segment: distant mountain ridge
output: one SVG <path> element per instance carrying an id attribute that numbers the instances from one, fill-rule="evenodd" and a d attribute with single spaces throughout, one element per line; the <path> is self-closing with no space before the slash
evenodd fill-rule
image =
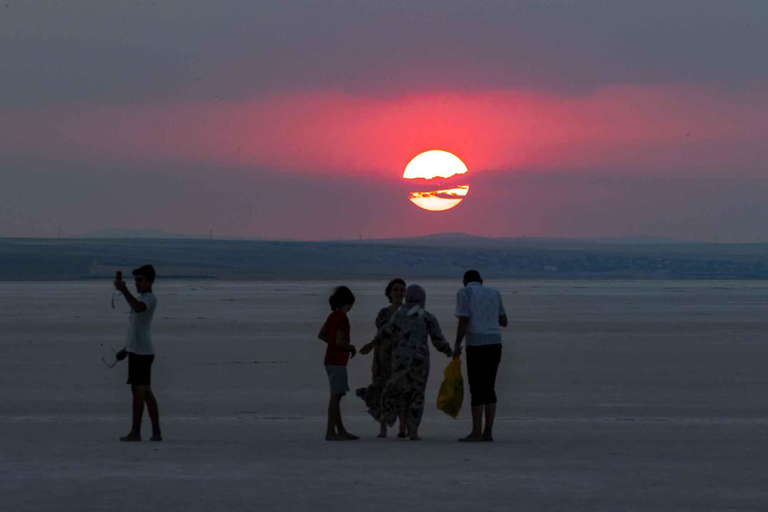
<path id="1" fill-rule="evenodd" d="M 406 245 L 442 245 L 462 244 L 474 246 L 500 247 L 504 246 L 521 245 L 541 247 L 546 246 L 558 247 L 566 245 L 571 246 L 598 245 L 624 245 L 629 246 L 685 244 L 694 244 L 702 242 L 683 241 L 661 236 L 626 236 L 583 238 L 533 237 L 526 236 L 516 237 L 491 237 L 460 232 L 442 232 L 409 237 L 379 238 L 356 240 L 342 240 L 342 242 Z M 211 236 L 173 233 L 157 229 L 135 229 L 110 228 L 98 230 L 70 238 L 101 239 L 185 239 L 202 240 L 211 238 Z M 303 240 L 277 240 L 260 239 L 253 237 L 217 236 L 212 237 L 219 240 L 248 240 L 310 242 Z M 312 242 L 323 243 L 338 243 L 339 240 L 328 239 Z"/>
<path id="2" fill-rule="evenodd" d="M 184 238 L 202 238 L 199 236 L 170 233 L 162 230 L 154 229 L 101 229 L 78 236 L 75 238 L 99 238 L 122 239 L 126 238 L 135 239 L 160 239 L 169 238 L 173 239 Z"/>
<path id="3" fill-rule="evenodd" d="M 372 242 L 401 244 L 405 243 L 422 244 L 436 244 L 467 243 L 475 245 L 484 245 L 497 246 L 517 244 L 536 245 L 579 245 L 586 244 L 609 245 L 664 245 L 680 243 L 696 243 L 694 242 L 681 242 L 672 238 L 657 236 L 598 237 L 592 238 L 567 238 L 545 237 L 489 237 L 458 232 L 445 232 L 412 237 L 373 239 Z"/>
<path id="4" fill-rule="evenodd" d="M 387 279 L 393 276 L 407 276 L 411 278 L 456 278 L 469 268 L 477 268 L 485 278 L 544 279 L 768 279 L 768 244 L 730 244 L 678 243 L 630 244 L 538 239 L 500 239 L 468 236 L 463 234 L 443 234 L 419 239 L 312 242 L 183 238 L 170 239 L 160 233 L 161 238 L 102 238 L 36 239 L 0 238 L 0 281 L 33 280 L 109 279 L 117 269 L 125 271 L 148 262 L 154 264 L 165 278 L 254 279 Z"/>

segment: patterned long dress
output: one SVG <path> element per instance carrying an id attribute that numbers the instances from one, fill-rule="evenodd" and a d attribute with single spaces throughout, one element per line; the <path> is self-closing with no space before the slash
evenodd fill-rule
<path id="1" fill-rule="evenodd" d="M 448 355 L 451 355 L 451 348 L 441 331 L 438 321 L 432 314 L 422 310 L 421 314 L 407 315 L 407 308 L 401 308 L 383 329 L 399 333 L 392 350 L 392 373 L 382 392 L 380 420 L 391 426 L 395 423 L 399 412 L 405 411 L 408 425 L 418 426 L 423 418 L 425 391 L 430 369 L 430 351 L 428 343 L 428 336 L 437 350 Z"/>
<path id="2" fill-rule="evenodd" d="M 390 329 L 384 329 L 394 314 L 387 306 L 380 310 L 376 318 L 375 323 L 377 330 L 377 334 L 374 340 L 374 346 L 372 366 L 372 382 L 369 386 L 357 389 L 356 393 L 366 404 L 369 414 L 378 420 L 380 416 L 381 402 L 381 397 L 384 387 L 390 376 L 392 365 L 391 360 L 392 346 L 397 337 L 397 331 Z"/>

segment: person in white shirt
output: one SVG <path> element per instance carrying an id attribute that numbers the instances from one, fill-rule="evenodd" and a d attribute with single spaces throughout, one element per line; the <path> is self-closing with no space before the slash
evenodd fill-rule
<path id="1" fill-rule="evenodd" d="M 150 265 L 145 265 L 132 271 L 139 298 L 133 296 L 122 279 L 114 281 L 115 288 L 123 294 L 131 309 L 129 320 L 129 326 L 125 348 L 116 354 L 119 361 L 128 357 L 128 384 L 130 384 L 133 397 L 132 416 L 132 428 L 128 435 L 121 437 L 120 441 L 141 441 L 141 424 L 145 402 L 152 425 L 152 434 L 151 441 L 162 441 L 157 401 L 151 389 L 151 367 L 155 357 L 150 330 L 152 320 L 157 302 L 152 290 L 152 286 L 155 279 L 155 269 Z"/>
<path id="2" fill-rule="evenodd" d="M 463 282 L 464 286 L 457 294 L 455 317 L 459 318 L 454 353 L 455 358 L 460 356 L 462 342 L 466 336 L 467 376 L 470 390 L 473 424 L 471 434 L 458 440 L 465 442 L 493 441 L 492 431 L 496 412 L 497 397 L 495 391 L 495 382 L 501 355 L 501 327 L 506 327 L 508 322 L 501 297 L 497 290 L 483 285 L 479 272 L 475 270 L 469 270 L 464 275 Z M 485 428 L 483 428 L 483 416 L 485 416 Z"/>

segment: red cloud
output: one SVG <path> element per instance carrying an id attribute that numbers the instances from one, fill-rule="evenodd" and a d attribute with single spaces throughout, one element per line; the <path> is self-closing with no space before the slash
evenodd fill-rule
<path id="1" fill-rule="evenodd" d="M 762 85 L 739 96 L 693 85 L 625 85 L 604 87 L 589 96 L 575 97 L 509 90 L 422 94 L 380 98 L 325 91 L 288 93 L 241 102 L 218 102 L 199 104 L 104 107 L 85 106 L 7 115 L 1 123 L 0 150 L 37 153 L 206 162 L 311 171 L 367 173 L 397 177 L 412 156 L 429 149 L 446 149 L 458 155 L 472 171 L 491 169 L 580 169 L 600 167 L 652 170 L 656 166 L 730 164 L 748 161 L 766 164 L 768 88 Z"/>

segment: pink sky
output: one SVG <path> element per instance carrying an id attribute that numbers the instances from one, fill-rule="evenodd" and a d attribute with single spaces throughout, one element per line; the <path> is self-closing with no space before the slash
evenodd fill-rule
<path id="1" fill-rule="evenodd" d="M 604 87 L 587 96 L 568 96 L 512 90 L 425 93 L 383 98 L 326 91 L 293 92 L 246 101 L 116 107 L 79 105 L 8 114 L 2 122 L 4 151 L 91 158 L 135 158 L 144 160 L 253 166 L 255 172 L 264 167 L 289 171 L 352 174 L 398 179 L 410 158 L 427 149 L 444 149 L 459 155 L 473 173 L 489 170 L 531 171 L 553 169 L 579 171 L 610 167 L 615 172 L 655 172 L 673 166 L 711 166 L 765 162 L 768 132 L 765 128 L 765 113 L 768 109 L 768 85 L 756 84 L 739 96 L 692 84 L 666 85 L 620 85 Z"/>
<path id="2" fill-rule="evenodd" d="M 768 239 L 764 218 L 768 211 L 768 68 L 761 65 L 768 42 L 768 2 L 701 0 L 622 2 L 454 0 L 393 0 L 387 3 L 283 0 L 214 4 L 205 0 L 124 3 L 83 0 L 74 3 L 7 2 L 0 22 L 0 68 L 0 236 L 28 236 L 72 235 L 107 228 L 154 228 L 179 233 L 311 239 L 400 236 L 452 231 L 498 236 L 605 236 L 635 234 L 730 239 Z M 408 160 L 429 148 L 452 151 L 468 165 L 469 195 L 457 208 L 438 214 L 420 211 L 407 200 L 410 187 L 399 179 Z"/>

